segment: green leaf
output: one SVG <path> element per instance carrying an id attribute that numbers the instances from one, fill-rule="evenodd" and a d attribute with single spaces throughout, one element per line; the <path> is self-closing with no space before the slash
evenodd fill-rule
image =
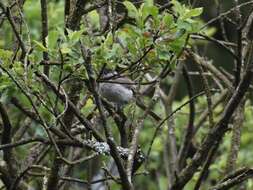
<path id="1" fill-rule="evenodd" d="M 157 47 L 156 49 L 158 57 L 160 60 L 164 60 L 165 61 L 170 60 L 171 56 L 171 53 L 167 50 L 161 47 Z"/>
<path id="2" fill-rule="evenodd" d="M 134 4 L 129 1 L 124 1 L 123 4 L 124 4 L 128 11 L 128 16 L 132 18 L 135 18 L 137 21 L 139 17 L 139 15 L 138 11 Z"/>
<path id="3" fill-rule="evenodd" d="M 183 18 L 187 18 L 196 17 L 202 14 L 203 10 L 203 8 L 193 8 L 195 9 L 187 10 L 184 16 L 183 17 Z"/>
<path id="4" fill-rule="evenodd" d="M 60 51 L 61 49 L 62 54 L 68 54 L 72 52 L 67 43 L 63 43 L 61 46 Z"/>
<path id="5" fill-rule="evenodd" d="M 22 63 L 20 62 L 16 62 L 13 68 L 13 70 L 16 72 L 14 73 L 20 76 L 23 76 L 24 72 L 24 68 Z"/>
<path id="6" fill-rule="evenodd" d="M 169 44 L 169 45 L 173 51 L 173 52 L 177 53 L 176 54 L 181 52 L 183 47 L 184 47 L 186 37 L 185 32 L 186 31 L 182 30 L 178 32 L 177 31 L 176 38 L 177 36 L 176 40 L 175 40 Z"/>
<path id="7" fill-rule="evenodd" d="M 64 64 L 63 69 L 65 70 L 63 71 L 72 72 L 73 70 L 73 66 L 69 64 Z"/>
<path id="8" fill-rule="evenodd" d="M 205 35 L 209 36 L 213 36 L 217 31 L 218 30 L 214 27 L 210 27 L 208 28 L 204 31 Z"/>
<path id="9" fill-rule="evenodd" d="M 86 103 L 85 105 L 81 110 L 82 113 L 86 115 L 89 113 L 90 113 L 90 111 L 94 109 L 95 106 L 93 100 L 90 98 L 89 98 Z"/>
<path id="10" fill-rule="evenodd" d="M 10 87 L 12 84 L 10 80 L 7 75 L 6 75 L 2 73 L 0 76 L 0 90 L 1 92 L 6 88 Z"/>
<path id="11" fill-rule="evenodd" d="M 58 36 L 59 38 L 59 34 L 58 30 L 52 30 L 54 31 L 50 31 L 46 39 L 47 41 L 48 47 L 51 51 L 51 49 L 55 49 L 57 42 Z"/>
<path id="12" fill-rule="evenodd" d="M 181 29 L 179 30 L 183 29 L 187 31 L 191 31 L 192 29 L 192 24 L 191 24 L 188 22 L 184 20 L 178 20 L 177 25 L 178 25 L 178 29 Z"/>
<path id="13" fill-rule="evenodd" d="M 74 31 L 70 33 L 69 34 L 68 36 L 70 41 L 74 43 L 78 42 L 80 39 L 82 35 L 83 31 L 84 30 L 80 30 L 78 31 Z"/>
<path id="14" fill-rule="evenodd" d="M 171 26 L 172 23 L 174 23 L 174 19 L 172 15 L 171 14 L 167 14 L 167 13 L 163 16 L 162 23 L 163 23 L 165 27 L 167 27 Z"/>
<path id="15" fill-rule="evenodd" d="M 100 25 L 100 20 L 98 12 L 95 10 L 94 10 L 88 13 L 88 19 L 91 25 L 94 29 L 99 29 Z"/>
<path id="16" fill-rule="evenodd" d="M 144 0 L 144 4 L 148 6 L 153 6 L 154 5 L 154 1 L 152 0 Z"/>
<path id="17" fill-rule="evenodd" d="M 63 39 L 64 41 L 68 40 L 66 38 L 65 32 L 62 28 L 58 27 L 57 28 L 58 33 L 62 40 Z M 70 31 L 67 27 L 67 32 L 70 33 L 71 31 L 71 29 Z"/>
<path id="18" fill-rule="evenodd" d="M 48 50 L 42 43 L 35 40 L 33 40 L 33 41 L 40 52 L 41 51 L 47 52 Z"/>
<path id="19" fill-rule="evenodd" d="M 175 6 L 172 7 L 173 11 L 179 14 L 180 15 L 184 14 L 185 13 L 185 9 L 187 9 L 176 0 L 172 0 L 171 3 Z"/>
<path id="20" fill-rule="evenodd" d="M 158 16 L 159 12 L 158 8 L 155 6 L 145 5 L 145 3 L 142 9 L 142 16 L 143 18 L 141 19 L 145 20 L 149 15 L 152 15 L 154 18 Z"/>
<path id="21" fill-rule="evenodd" d="M 150 12 L 150 15 L 154 16 L 152 17 L 157 17 L 159 13 L 159 11 L 158 7 L 154 6 L 152 6 L 148 7 L 148 8 Z"/>
<path id="22" fill-rule="evenodd" d="M 0 49 L 0 58 L 4 63 L 6 65 L 10 65 L 11 63 L 11 59 L 13 55 L 13 52 L 8 50 Z"/>
<path id="23" fill-rule="evenodd" d="M 104 40 L 104 45 L 107 47 L 111 47 L 109 46 L 113 45 L 113 36 L 111 32 L 109 32 L 106 37 L 105 42 Z"/>

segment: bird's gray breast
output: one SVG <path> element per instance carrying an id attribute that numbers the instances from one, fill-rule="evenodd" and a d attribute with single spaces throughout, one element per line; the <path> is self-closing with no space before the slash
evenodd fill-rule
<path id="1" fill-rule="evenodd" d="M 113 83 L 100 83 L 99 85 L 99 89 L 100 95 L 109 101 L 116 104 L 121 105 L 127 104 L 133 98 L 133 94 L 132 90 L 128 88 L 121 84 Z"/>

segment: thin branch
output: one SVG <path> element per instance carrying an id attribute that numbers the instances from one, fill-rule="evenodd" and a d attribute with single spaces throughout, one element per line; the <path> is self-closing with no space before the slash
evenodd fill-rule
<path id="1" fill-rule="evenodd" d="M 200 30 L 202 30 L 211 24 L 219 19 L 232 13 L 236 10 L 236 9 L 241 8 L 245 6 L 247 6 L 251 4 L 253 4 L 253 1 L 249 1 L 247 2 L 239 4 L 241 5 L 236 6 L 225 12 L 220 14 L 220 15 L 210 20 L 204 25 L 202 27 Z"/>
<path id="2" fill-rule="evenodd" d="M 183 74 L 187 87 L 189 98 L 189 99 L 193 99 L 192 100 L 189 104 L 190 111 L 189 118 L 186 131 L 184 136 L 183 139 L 178 156 L 179 162 L 179 169 L 181 169 L 185 166 L 186 162 L 187 154 L 188 154 L 192 139 L 194 132 L 194 126 L 195 112 L 195 108 L 194 99 L 191 98 L 194 96 L 193 87 L 193 85 L 189 75 L 188 76 L 187 68 L 185 65 L 183 68 Z"/>
<path id="3" fill-rule="evenodd" d="M 185 185 L 192 177 L 196 171 L 197 171 L 198 167 L 202 165 L 205 159 L 207 154 L 213 146 L 215 143 L 218 146 L 222 139 L 228 129 L 228 124 L 234 112 L 243 98 L 245 94 L 248 90 L 253 77 L 253 63 L 248 66 L 248 67 L 244 76 L 234 93 L 224 110 L 223 114 L 216 126 L 211 129 L 210 130 L 199 149 L 198 150 L 195 154 L 191 162 L 180 174 L 177 181 L 172 186 L 171 190 L 178 190 L 182 189 Z"/>
<path id="4" fill-rule="evenodd" d="M 93 136 L 99 141 L 105 141 L 101 134 L 94 128 L 88 119 L 83 116 L 79 109 L 70 101 L 72 100 L 68 100 L 68 104 L 69 110 L 70 108 L 72 112 L 86 128 L 93 133 Z M 62 93 L 58 91 L 56 85 L 51 82 L 47 77 L 47 76 L 38 72 L 35 73 L 48 87 L 49 88 L 61 99 L 61 101 L 65 102 L 66 101 L 66 97 Z"/>
<path id="5" fill-rule="evenodd" d="M 172 116 L 171 119 L 167 120 L 167 128 L 168 128 L 167 132 L 167 136 L 166 140 L 164 144 L 164 148 L 168 149 L 169 166 L 166 171 L 169 171 L 168 176 L 168 180 L 173 181 L 176 179 L 178 171 L 178 152 L 176 144 L 175 127 L 174 120 Z M 164 94 L 162 90 L 161 91 L 160 95 L 166 115 L 170 115 L 172 112 L 173 100 L 174 102 L 177 92 L 177 91 L 181 77 L 181 73 L 183 68 L 183 62 L 179 62 L 177 66 L 175 76 L 169 92 L 167 96 Z"/>
<path id="6" fill-rule="evenodd" d="M 21 36 L 20 35 L 17 29 L 14 21 L 9 7 L 5 7 L 3 3 L 1 1 L 0 3 L 0 8 L 2 9 L 6 16 L 11 26 L 16 38 L 17 38 L 18 41 L 22 51 L 20 59 L 23 60 L 24 60 L 25 57 L 27 52 L 26 49 L 26 48 Z"/>
<path id="7" fill-rule="evenodd" d="M 235 59 L 239 61 L 240 58 L 238 56 L 232 49 L 227 46 L 237 47 L 237 45 L 233 43 L 223 42 L 212 37 L 207 36 L 202 34 L 196 34 L 198 35 L 193 35 L 192 38 L 196 39 L 197 36 L 202 37 L 207 40 L 214 43 L 219 46 L 224 50 L 226 50 L 226 52 L 227 52 Z"/>
<path id="8" fill-rule="evenodd" d="M 13 105 L 21 111 L 21 112 L 32 120 L 42 125 L 42 123 L 40 119 L 38 118 L 36 113 L 32 111 L 31 111 L 28 109 L 23 107 L 23 106 L 20 102 L 16 97 L 12 97 L 10 101 Z M 53 133 L 59 137 L 63 138 L 67 138 L 67 137 L 63 132 L 58 129 L 54 127 L 51 127 L 50 129 Z"/>
<path id="9" fill-rule="evenodd" d="M 207 78 L 202 74 L 204 71 L 203 67 L 201 63 L 206 62 L 204 59 L 204 58 L 201 57 L 196 54 L 191 54 L 191 55 L 196 63 L 197 63 L 197 66 L 199 70 L 200 75 L 203 81 L 204 87 L 204 89 L 206 93 L 207 104 L 209 119 L 209 126 L 210 128 L 214 126 L 213 112 L 212 107 L 212 100 L 210 90 L 209 84 Z"/>
<path id="10" fill-rule="evenodd" d="M 193 100 L 205 94 L 205 92 L 201 92 L 195 95 L 190 99 L 181 105 L 171 112 L 171 114 L 166 116 L 157 126 L 151 141 L 149 147 L 148 151 L 147 152 L 147 159 L 146 159 L 148 162 L 148 158 L 150 154 L 152 147 L 153 144 L 156 137 L 166 121 L 169 119 L 175 114 L 179 111 L 185 106 L 191 102 Z M 216 90 L 215 92 L 217 92 Z"/>
<path id="11" fill-rule="evenodd" d="M 205 122 L 206 118 L 208 115 L 208 109 L 205 109 L 202 113 L 198 118 L 198 120 L 196 124 L 195 123 L 194 135 L 196 134 L 199 129 L 203 124 Z M 217 99 L 217 100 L 214 101 L 212 106 L 212 110 L 216 110 L 214 109 L 223 102 L 226 97 L 228 97 L 228 90 L 223 90 L 225 91 L 222 91 L 220 95 Z"/>
<path id="12" fill-rule="evenodd" d="M 42 33 L 41 39 L 42 37 L 42 42 L 43 46 L 47 48 L 47 44 L 46 39 L 48 36 L 48 24 L 47 7 L 47 0 L 40 0 L 41 6 L 41 17 L 42 21 L 41 19 L 42 27 L 42 31 L 41 35 Z M 49 55 L 48 52 L 44 51 L 43 52 L 43 60 L 45 63 L 48 63 L 49 59 Z M 48 76 L 49 74 L 49 66 L 46 64 L 44 66 L 44 74 Z"/>

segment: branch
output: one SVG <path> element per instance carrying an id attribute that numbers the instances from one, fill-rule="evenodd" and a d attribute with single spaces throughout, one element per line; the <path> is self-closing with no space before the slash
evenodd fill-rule
<path id="1" fill-rule="evenodd" d="M 219 46 L 224 50 L 226 50 L 232 57 L 238 61 L 241 59 L 237 56 L 239 55 L 236 55 L 234 51 L 230 50 L 232 49 L 227 46 L 237 47 L 237 45 L 233 43 L 226 42 L 218 40 L 212 37 L 207 36 L 202 34 L 194 34 L 196 35 L 191 35 L 191 38 L 196 39 L 202 39 L 202 40 L 204 39 L 208 41 L 212 42 Z"/>
<path id="2" fill-rule="evenodd" d="M 207 156 L 206 160 L 202 169 L 195 185 L 194 190 L 199 190 L 202 183 L 207 175 L 207 174 L 209 170 L 208 170 L 213 160 L 213 158 L 218 148 L 218 146 L 216 146 L 212 148 L 209 152 Z"/>
<path id="3" fill-rule="evenodd" d="M 236 9 L 241 8 L 245 6 L 247 6 L 251 4 L 253 4 L 253 1 L 249 1 L 247 2 L 239 4 L 241 5 L 236 6 L 225 12 L 220 14 L 220 15 L 210 20 L 204 25 L 202 26 L 201 30 L 202 30 L 212 23 L 223 17 L 228 15 L 229 14 L 233 13 Z"/>
<path id="4" fill-rule="evenodd" d="M 197 94 L 192 97 L 187 101 L 185 102 L 174 110 L 173 111 L 170 115 L 168 115 L 155 127 L 156 129 L 153 136 L 148 149 L 147 154 L 147 161 L 150 154 L 152 147 L 153 144 L 156 137 L 166 121 L 169 119 L 175 114 L 179 111 L 185 106 L 191 102 L 193 100 L 199 97 L 200 96 L 204 95 L 205 92 L 201 92 Z"/>
<path id="5" fill-rule="evenodd" d="M 71 111 L 87 129 L 92 132 L 93 136 L 99 141 L 105 141 L 104 137 L 94 128 L 87 118 L 84 117 L 78 108 L 74 105 L 72 101 L 68 99 L 68 101 L 67 101 L 69 109 L 71 109 Z M 50 89 L 60 98 L 62 102 L 66 102 L 66 97 L 59 91 L 58 90 L 55 84 L 54 84 L 49 80 L 47 76 L 38 72 L 35 72 L 35 75 L 39 77 L 47 86 Z"/>
<path id="6" fill-rule="evenodd" d="M 234 120 L 233 123 L 232 131 L 231 144 L 230 150 L 228 154 L 226 169 L 227 174 L 228 173 L 234 170 L 236 166 L 236 162 L 238 157 L 241 141 L 241 135 L 244 119 L 245 103 L 245 99 L 239 106 L 237 109 L 235 113 L 235 117 L 232 119 Z"/>
<path id="7" fill-rule="evenodd" d="M 240 169 L 233 173 L 229 176 L 222 180 L 222 182 L 211 188 L 209 189 L 212 190 L 227 190 L 239 184 L 248 179 L 253 177 L 253 169 L 249 168 L 242 168 L 244 169 Z"/>
<path id="8" fill-rule="evenodd" d="M 120 176 L 122 182 L 122 186 L 124 190 L 129 190 L 133 188 L 131 183 L 128 179 L 127 177 L 127 173 L 120 158 L 119 153 L 117 149 L 116 143 L 112 136 L 112 134 L 110 128 L 108 128 L 107 122 L 104 110 L 101 99 L 97 91 L 98 87 L 95 78 L 95 74 L 92 67 L 91 62 L 91 53 L 90 51 L 85 49 L 81 43 L 81 50 L 83 58 L 85 62 L 85 67 L 88 74 L 90 86 L 90 88 L 92 92 L 101 117 L 102 123 L 104 130 L 106 138 L 106 140 L 110 148 L 110 151 L 113 158 L 117 166 Z"/>
<path id="9" fill-rule="evenodd" d="M 35 112 L 31 111 L 28 109 L 23 107 L 23 106 L 19 101 L 17 98 L 13 97 L 12 97 L 10 101 L 13 105 L 21 111 L 21 112 L 32 120 L 42 125 L 43 125 L 42 121 L 38 118 L 38 116 Z M 62 138 L 66 138 L 67 136 L 61 131 L 55 127 L 51 127 L 50 130 L 51 131 L 57 136 Z"/>
<path id="10" fill-rule="evenodd" d="M 189 75 L 188 75 L 186 66 L 184 66 L 183 69 L 183 75 L 185 79 L 189 96 L 189 99 L 192 99 L 192 101 L 190 101 L 189 106 L 190 111 L 188 123 L 187 128 L 185 134 L 183 138 L 183 141 L 181 145 L 178 157 L 179 161 L 179 169 L 181 169 L 185 166 L 186 160 L 189 150 L 190 146 L 192 142 L 192 138 L 194 134 L 194 126 L 195 112 L 195 108 L 194 99 L 191 98 L 194 96 L 193 87 L 193 85 Z"/>
<path id="11" fill-rule="evenodd" d="M 1 142 L 2 145 L 11 143 L 11 139 L 12 125 L 11 125 L 9 117 L 7 111 L 1 101 L 0 104 L 0 113 L 3 123 L 3 130 Z M 11 177 L 14 178 L 15 178 L 16 172 L 17 172 L 15 168 L 15 162 L 16 162 L 12 153 L 12 152 L 11 148 L 4 148 L 3 151 L 3 158 L 7 165 L 8 171 Z M 5 185 L 7 185 L 6 183 Z"/>
<path id="12" fill-rule="evenodd" d="M 221 72 L 211 63 L 209 62 L 211 61 L 205 61 L 202 59 L 197 59 L 196 61 L 204 67 L 209 71 L 218 79 L 223 82 L 226 86 L 226 88 L 228 88 L 231 93 L 232 91 L 233 93 L 234 89 L 230 80 Z"/>
<path id="13" fill-rule="evenodd" d="M 208 115 L 208 109 L 205 109 L 199 117 L 197 123 L 195 125 L 194 131 L 194 135 L 196 134 L 201 126 L 203 126 L 203 124 L 205 121 Z M 228 96 L 228 90 L 223 90 L 225 91 L 222 91 L 219 97 L 213 102 L 212 109 L 215 110 L 215 108 L 223 102 Z"/>
<path id="14" fill-rule="evenodd" d="M 85 14 L 89 13 L 89 12 L 98 8 L 100 8 L 106 4 L 107 2 L 108 1 L 103 1 L 99 3 L 91 5 L 91 6 L 86 9 L 84 9 L 84 8 L 89 1 L 87 0 L 77 0 L 73 13 L 70 15 L 67 21 L 67 27 L 71 29 L 72 30 L 77 30 L 79 27 L 81 19 L 81 17 Z"/>
<path id="15" fill-rule="evenodd" d="M 47 190 L 58 190 L 58 184 L 60 176 L 59 175 L 62 164 L 63 163 L 61 159 L 60 160 L 57 154 L 54 155 L 53 166 L 51 167 L 51 171 L 48 179 L 48 183 L 46 184 L 47 188 Z M 68 104 L 68 102 L 71 102 L 74 108 L 75 106 L 76 108 L 77 102 L 78 104 L 80 92 L 82 88 L 82 86 L 80 83 L 80 81 L 76 80 L 78 81 L 73 81 L 71 84 L 70 91 L 67 96 L 63 94 L 66 104 Z M 62 124 L 60 129 L 64 131 L 65 126 L 71 126 L 73 121 L 75 117 L 74 118 L 75 115 L 72 110 L 68 105 L 67 108 L 63 115 Z M 60 147 L 60 151 L 64 154 L 66 150 L 65 147 Z M 56 87 L 56 90 L 59 94 L 59 89 L 60 88 Z M 60 157 L 62 157 L 61 154 Z"/>
<path id="16" fill-rule="evenodd" d="M 166 168 L 168 172 L 168 180 L 173 181 L 175 181 L 177 173 L 178 173 L 178 152 L 176 144 L 175 127 L 173 116 L 172 116 L 170 120 L 167 120 L 167 136 L 164 147 L 167 151 L 168 149 L 168 156 L 169 164 L 167 168 Z M 166 115 L 171 115 L 172 111 L 173 102 L 175 99 L 179 85 L 180 80 L 181 78 L 181 74 L 183 67 L 183 63 L 179 62 L 176 68 L 175 75 L 174 79 L 169 92 L 166 96 L 162 90 L 160 91 L 160 95 L 165 112 Z"/>
<path id="17" fill-rule="evenodd" d="M 195 54 L 192 54 L 192 56 L 194 59 L 194 60 L 197 64 L 198 69 L 200 74 L 201 79 L 202 77 L 203 82 L 204 90 L 206 93 L 207 106 L 209 119 L 209 126 L 210 128 L 214 126 L 213 116 L 212 103 L 212 99 L 210 91 L 210 87 L 208 86 L 210 86 L 207 79 L 203 74 L 204 73 L 204 69 L 202 65 L 199 63 L 205 62 L 204 58 L 201 57 Z"/>
<path id="18" fill-rule="evenodd" d="M 0 113 L 3 123 L 3 130 L 1 144 L 6 144 L 11 143 L 11 136 L 12 128 L 7 111 L 5 110 L 4 106 L 1 101 L 0 104 Z M 12 156 L 11 149 L 7 148 L 8 149 L 3 149 L 4 156 L 3 156 L 6 163 L 11 165 L 12 164 L 10 159 L 11 159 Z"/>
<path id="19" fill-rule="evenodd" d="M 91 150 L 101 155 L 105 155 L 109 156 L 110 154 L 110 148 L 108 144 L 104 142 L 98 142 L 90 140 L 85 140 L 81 142 L 73 140 L 65 139 L 62 139 L 54 141 L 60 146 L 70 146 L 74 147 L 85 148 L 89 150 Z M 33 137 L 35 138 L 30 138 L 11 143 L 3 145 L 0 145 L 0 150 L 2 150 L 6 148 L 13 148 L 24 145 L 36 142 L 39 142 L 48 145 L 53 145 L 53 143 L 49 140 L 45 138 L 41 137 Z M 120 146 L 117 146 L 117 151 L 118 151 L 121 158 L 125 160 L 127 159 L 129 154 L 129 150 L 128 148 L 124 148 Z M 141 151 L 139 150 L 135 152 L 137 153 L 137 156 L 135 157 L 141 161 L 143 161 L 145 158 Z"/>
<path id="20" fill-rule="evenodd" d="M 47 0 L 42 0 L 40 1 L 41 3 L 41 17 L 42 21 L 41 19 L 42 25 L 42 40 L 43 46 L 47 48 L 46 37 L 47 39 L 48 33 L 48 24 L 47 7 Z M 49 60 L 49 56 L 48 52 L 44 51 L 43 52 L 43 60 L 46 64 L 44 66 L 44 72 L 48 77 L 49 73 L 49 66 L 47 65 Z"/>
<path id="21" fill-rule="evenodd" d="M 24 43 L 16 27 L 15 23 L 11 14 L 10 8 L 9 7 L 5 7 L 1 1 L 0 4 L 0 8 L 2 9 L 6 16 L 11 26 L 16 38 L 17 38 L 18 41 L 22 51 L 20 59 L 23 60 L 24 60 L 24 59 L 26 55 L 26 48 Z"/>
<path id="22" fill-rule="evenodd" d="M 185 185 L 192 177 L 196 171 L 197 171 L 198 167 L 202 165 L 206 158 L 206 156 L 213 146 L 217 145 L 217 147 L 220 143 L 224 135 L 228 129 L 228 124 L 234 112 L 238 106 L 245 94 L 249 88 L 250 83 L 253 77 L 253 63 L 248 66 L 248 67 L 244 76 L 227 105 L 226 106 L 222 116 L 218 123 L 217 122 L 216 126 L 211 129 L 210 130 L 199 149 L 195 154 L 191 162 L 180 174 L 177 181 L 172 186 L 171 190 L 178 190 L 182 189 Z"/>

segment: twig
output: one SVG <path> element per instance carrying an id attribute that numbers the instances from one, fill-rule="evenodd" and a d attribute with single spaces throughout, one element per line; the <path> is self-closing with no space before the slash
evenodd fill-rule
<path id="1" fill-rule="evenodd" d="M 92 132 L 94 137 L 99 141 L 105 141 L 101 134 L 96 130 L 88 120 L 88 119 L 83 116 L 80 111 L 71 101 L 72 100 L 68 100 L 68 105 L 72 112 L 86 128 Z M 34 73 L 53 91 L 61 100 L 61 101 L 65 102 L 66 100 L 65 96 L 60 92 L 57 89 L 56 85 L 51 82 L 47 77 L 47 76 L 38 72 Z"/>
<path id="2" fill-rule="evenodd" d="M 235 47 L 233 46 L 237 47 L 237 45 L 233 43 L 225 42 L 223 42 L 212 37 L 207 36 L 202 34 L 199 34 L 195 35 L 191 36 L 193 35 L 190 36 L 193 37 L 195 40 L 196 38 L 196 36 L 202 37 L 207 40 L 216 44 L 228 52 L 234 59 L 239 60 L 239 58 L 231 48 L 230 48 L 226 46 L 231 46 Z"/>
<path id="3" fill-rule="evenodd" d="M 72 161 L 68 161 L 68 160 L 64 158 L 60 158 L 58 159 L 62 159 L 66 164 L 71 165 L 79 164 L 83 162 L 85 162 L 94 158 L 99 155 L 99 153 L 95 153 L 89 156 L 87 156 L 78 160 Z"/>
<path id="4" fill-rule="evenodd" d="M 201 115 L 200 115 L 198 120 L 196 124 L 195 123 L 194 135 L 196 134 L 199 129 L 203 124 L 205 122 L 206 118 L 208 115 L 208 109 L 207 109 L 203 111 Z M 218 105 L 224 101 L 224 100 L 228 95 L 228 90 L 223 90 L 225 91 L 222 91 L 220 95 L 217 99 L 217 100 L 214 101 L 212 106 L 212 110 L 216 110 L 215 109 Z"/>
<path id="5" fill-rule="evenodd" d="M 249 1 L 247 2 L 239 4 L 241 5 L 236 6 L 225 12 L 220 14 L 220 15 L 210 20 L 204 25 L 202 27 L 200 30 L 202 30 L 212 23 L 216 21 L 222 17 L 223 17 L 235 11 L 236 9 L 241 8 L 248 5 L 253 4 L 253 1 Z"/>
<path id="6" fill-rule="evenodd" d="M 147 152 L 147 159 L 146 159 L 147 161 L 150 154 L 152 147 L 152 146 L 157 135 L 160 130 L 165 122 L 169 119 L 180 110 L 185 106 L 191 102 L 193 100 L 205 94 L 205 92 L 201 92 L 195 95 L 190 99 L 181 105 L 171 112 L 171 114 L 166 116 L 157 126 L 151 141 L 149 147 L 148 151 Z"/>
<path id="7" fill-rule="evenodd" d="M 204 89 L 206 93 L 207 104 L 209 119 L 209 126 L 211 129 L 214 125 L 213 115 L 212 104 L 212 100 L 210 90 L 209 84 L 207 78 L 203 75 L 202 74 L 204 71 L 203 67 L 201 63 L 205 62 L 204 58 L 201 57 L 196 54 L 191 54 L 191 55 L 196 63 L 197 63 L 197 66 L 199 70 L 200 75 L 203 81 L 204 87 Z"/>

